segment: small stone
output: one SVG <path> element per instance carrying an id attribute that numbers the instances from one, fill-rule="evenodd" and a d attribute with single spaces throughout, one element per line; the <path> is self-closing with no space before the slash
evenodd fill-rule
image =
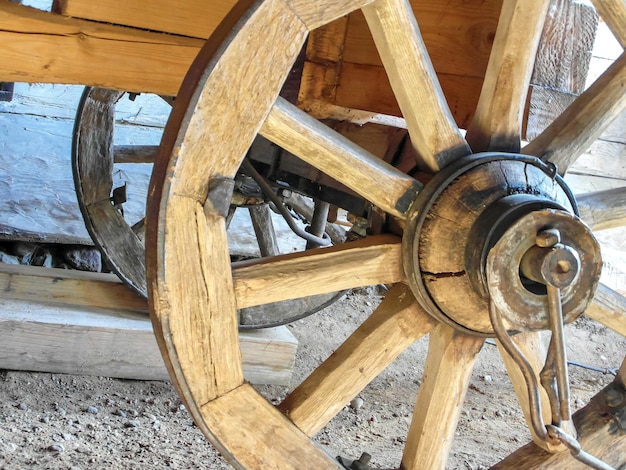
<path id="1" fill-rule="evenodd" d="M 19 265 L 20 263 L 19 259 L 16 257 L 0 251 L 0 263 L 10 264 Z"/>
<path id="2" fill-rule="evenodd" d="M 54 445 L 50 445 L 47 449 L 47 451 L 52 452 L 59 453 L 64 452 L 65 449 L 63 445 L 61 444 L 52 444 Z"/>
<path id="3" fill-rule="evenodd" d="M 93 414 L 97 414 L 99 410 L 98 409 L 97 407 L 93 406 L 88 406 L 86 410 L 84 410 L 88 413 Z"/>
<path id="4" fill-rule="evenodd" d="M 67 433 L 63 433 L 62 436 L 65 441 L 72 441 L 76 440 L 76 437 L 74 435 Z"/>
<path id="5" fill-rule="evenodd" d="M 488 375 L 484 375 L 486 376 L 483 376 L 483 380 L 486 382 L 492 382 L 493 380 L 492 376 Z"/>
<path id="6" fill-rule="evenodd" d="M 121 410 L 117 410 L 112 413 L 123 418 L 126 418 L 127 416 L 126 412 L 125 412 Z"/>
<path id="7" fill-rule="evenodd" d="M 505 415 L 501 412 L 503 411 L 497 410 L 496 409 L 495 415 L 498 417 L 502 417 Z"/>
<path id="8" fill-rule="evenodd" d="M 27 404 L 23 403 L 20 403 L 18 406 L 19 409 L 24 411 L 28 410 L 28 408 Z"/>
<path id="9" fill-rule="evenodd" d="M 350 405 L 353 410 L 357 411 L 363 407 L 364 403 L 363 399 L 359 397 L 355 397 L 355 398 L 351 400 Z"/>
<path id="10" fill-rule="evenodd" d="M 16 451 L 17 449 L 17 445 L 11 442 L 6 442 L 8 443 L 1 443 L 0 446 L 0 450 L 4 453 L 11 453 Z"/>
<path id="11" fill-rule="evenodd" d="M 41 418 L 40 421 L 41 422 L 45 424 L 48 424 L 50 420 L 49 416 L 45 416 Z"/>
<path id="12" fill-rule="evenodd" d="M 64 408 L 60 407 L 59 406 L 56 410 L 61 416 L 65 416 L 66 414 L 66 410 Z"/>
<path id="13" fill-rule="evenodd" d="M 128 420 L 130 421 L 126 422 L 124 426 L 127 428 L 135 428 L 139 427 L 139 421 L 135 420 Z"/>
<path id="14" fill-rule="evenodd" d="M 96 249 L 92 247 L 88 247 L 79 245 L 74 246 L 68 246 L 64 251 L 63 256 L 67 262 L 71 266 L 75 269 L 79 270 L 95 272 L 102 272 L 102 258 L 100 252 Z"/>

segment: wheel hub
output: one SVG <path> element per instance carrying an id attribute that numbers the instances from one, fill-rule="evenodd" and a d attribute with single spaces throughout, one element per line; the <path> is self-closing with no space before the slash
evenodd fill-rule
<path id="1" fill-rule="evenodd" d="M 569 285 L 562 290 L 564 322 L 571 322 L 584 311 L 597 285 L 601 267 L 599 245 L 587 227 L 578 217 L 575 198 L 554 167 L 530 156 L 492 153 L 483 153 L 457 161 L 433 177 L 420 193 L 410 210 L 403 243 L 405 265 L 410 286 L 420 304 L 439 320 L 467 333 L 486 336 L 494 336 L 488 312 L 490 297 L 498 301 L 509 331 L 529 331 L 549 328 L 545 286 L 532 274 L 543 261 L 545 270 L 554 269 L 569 278 Z M 537 234 L 551 229 L 561 234 L 559 247 L 537 247 Z M 492 267 L 492 285 L 487 285 L 487 254 L 497 248 L 497 262 Z M 549 253 L 540 251 L 530 256 L 535 249 L 553 250 Z"/>

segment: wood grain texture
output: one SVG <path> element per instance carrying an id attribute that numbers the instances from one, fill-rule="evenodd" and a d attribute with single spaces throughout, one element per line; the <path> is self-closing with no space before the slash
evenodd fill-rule
<path id="1" fill-rule="evenodd" d="M 587 316 L 618 333 L 626 338 L 626 298 L 620 294 L 601 283 L 599 285 L 592 302 L 587 309 L 585 313 Z"/>
<path id="2" fill-rule="evenodd" d="M 15 265 L 0 264 L 0 288 L 3 293 L 3 298 L 17 300 L 40 302 L 44 299 L 46 303 L 61 306 L 74 306 L 94 308 L 102 308 L 125 311 L 147 312 L 147 305 L 144 299 L 125 285 L 113 274 L 96 273 Z"/>
<path id="3" fill-rule="evenodd" d="M 362 9 L 375 42 L 403 116 L 406 121 L 412 143 L 416 150 L 422 166 L 433 171 L 437 171 L 456 159 L 469 154 L 470 150 L 457 127 L 446 101 L 421 35 L 410 4 L 407 0 L 381 0 Z"/>
<path id="4" fill-rule="evenodd" d="M 172 181 L 171 192 L 204 200 L 208 191 L 209 174 L 232 179 L 275 101 L 284 82 L 302 47 L 307 31 L 301 20 L 285 9 L 280 0 L 256 3 L 249 11 L 243 22 L 236 26 L 238 34 L 229 36 L 225 30 L 223 38 L 213 35 L 196 60 L 181 89 L 163 138 L 162 151 L 170 161 L 176 176 Z M 227 38 L 225 43 L 219 40 Z M 262 36 L 264 41 L 257 41 Z"/>
<path id="5" fill-rule="evenodd" d="M 625 393 L 624 385 L 616 380 L 592 398 L 588 404 L 573 415 L 573 420 L 578 432 L 578 440 L 583 450 L 601 459 L 611 467 L 618 468 L 623 464 L 626 453 L 626 433 L 619 431 L 622 417 L 626 411 L 626 400 L 614 407 L 606 406 L 610 395 Z M 511 454 L 503 460 L 492 467 L 492 470 L 516 470 L 521 468 L 531 470 L 546 470 L 555 468 L 573 470 L 586 470 L 590 467 L 574 459 L 568 451 L 556 454 L 549 453 L 538 447 L 534 443 L 530 443 Z"/>
<path id="6" fill-rule="evenodd" d="M 304 432 L 311 436 L 319 431 L 353 398 L 382 371 L 395 360 L 398 355 L 414 342 L 434 327 L 435 321 L 418 304 L 407 286 L 398 283 L 390 289 L 382 303 L 353 334 L 279 405 L 279 409 Z"/>
<path id="7" fill-rule="evenodd" d="M 474 152 L 491 151 L 519 152 L 521 145 L 522 120 L 526 98 L 538 45 L 549 3 L 549 0 L 529 2 L 521 0 L 505 0 L 503 6 L 486 74 L 476 112 L 465 137 Z"/>
<path id="8" fill-rule="evenodd" d="M 230 258 L 226 241 L 224 218 L 205 214 L 202 204 L 189 198 L 171 195 L 169 199 L 165 219 L 169 246 L 162 255 L 163 261 L 156 281 L 164 286 L 157 297 L 150 297 L 156 335 L 169 364 L 173 382 L 177 384 L 181 394 L 188 403 L 203 404 L 239 386 L 243 381 L 237 331 L 237 317 L 232 280 L 230 274 Z"/>
<path id="9" fill-rule="evenodd" d="M 114 163 L 154 163 L 157 157 L 158 151 L 158 146 L 154 145 L 114 145 Z"/>
<path id="10" fill-rule="evenodd" d="M 168 33 L 205 39 L 209 37 L 237 0 L 213 0 L 209 2 L 200 2 L 193 0 L 178 1 L 175 8 L 166 0 L 155 0 L 150 2 L 150 7 L 146 9 L 146 4 L 140 0 L 106 0 L 95 3 L 88 0 L 59 0 L 59 13 L 68 16 L 102 22 L 129 26 L 154 31 L 160 31 Z"/>
<path id="11" fill-rule="evenodd" d="M 609 28 L 619 42 L 622 48 L 626 49 L 626 5 L 623 0 L 592 0 L 592 3 L 602 18 L 607 24 Z"/>
<path id="12" fill-rule="evenodd" d="M 269 206 L 266 204 L 260 204 L 262 205 L 249 207 L 249 213 L 255 234 L 258 241 L 261 257 L 274 256 L 278 255 L 280 252 L 276 235 L 271 217 L 271 212 Z"/>
<path id="13" fill-rule="evenodd" d="M 307 0 L 283 0 L 286 5 L 306 24 L 309 30 L 314 30 L 314 29 L 327 24 L 354 11 L 362 8 L 369 4 L 373 3 L 374 0 L 323 0 L 312 3 Z"/>
<path id="14" fill-rule="evenodd" d="M 564 175 L 575 160 L 588 149 L 604 130 L 622 111 L 626 106 L 626 94 L 623 90 L 626 86 L 626 54 L 623 53 L 606 72 L 583 93 L 576 100 L 566 111 L 562 114 L 540 135 L 522 149 L 522 153 L 536 156 L 557 165 L 559 174 Z"/>
<path id="15" fill-rule="evenodd" d="M 66 17 L 34 9 L 9 2 L 0 2 L 0 39 L 8 46 L 4 49 L 0 63 L 0 77 L 6 81 L 16 81 L 91 85 L 130 91 L 148 91 L 161 94 L 175 95 L 189 66 L 203 44 L 202 40 L 145 31 Z"/>
<path id="16" fill-rule="evenodd" d="M 342 183 L 387 212 L 403 218 L 421 186 L 416 180 L 396 169 L 352 142 L 284 100 L 279 98 L 266 119 L 260 132 L 263 136 Z"/>
<path id="17" fill-rule="evenodd" d="M 223 445 L 231 451 L 227 458 L 237 469 L 255 469 L 296 470 L 305 468 L 318 469 L 338 469 L 342 468 L 337 461 L 328 455 L 281 414 L 276 412 L 273 406 L 249 385 L 245 384 L 231 392 L 201 407 L 201 411 L 204 421 L 220 438 Z"/>
<path id="18" fill-rule="evenodd" d="M 232 272 L 238 309 L 246 307 L 295 298 L 338 291 L 355 287 L 400 282 L 405 278 L 401 260 L 401 246 L 397 237 L 384 235 L 382 236 L 370 236 L 363 240 L 328 248 L 323 248 L 234 264 Z"/>
<path id="19" fill-rule="evenodd" d="M 37 295 L 44 297 L 50 292 L 29 296 L 28 300 L 11 300 L 12 294 L 0 300 L 0 329 L 4 332 L 0 351 L 0 368 L 5 369 L 99 376 L 139 380 L 169 380 L 168 373 L 157 345 L 145 302 L 143 312 L 130 311 L 118 306 L 121 302 L 115 302 L 116 286 L 115 281 L 107 281 L 110 298 L 96 308 L 82 305 L 84 298 L 69 296 L 61 303 L 42 301 Z M 297 341 L 285 326 L 263 330 L 240 332 L 239 339 L 242 352 L 243 370 L 245 379 L 256 384 L 289 385 L 297 348 Z M 86 282 L 91 290 L 97 281 Z M 54 287 L 66 281 L 61 281 L 57 278 Z M 41 284 L 32 284 L 35 288 Z"/>
<path id="20" fill-rule="evenodd" d="M 617 188 L 613 189 L 580 195 L 577 199 L 581 217 L 592 230 L 601 230 L 626 226 L 626 188 Z"/>
<path id="21" fill-rule="evenodd" d="M 475 360 L 484 342 L 483 338 L 464 335 L 443 324 L 439 324 L 430 334 L 428 355 L 426 361 L 423 379 L 418 392 L 418 396 L 402 460 L 402 468 L 408 470 L 427 469 L 444 469 L 453 438 Z"/>

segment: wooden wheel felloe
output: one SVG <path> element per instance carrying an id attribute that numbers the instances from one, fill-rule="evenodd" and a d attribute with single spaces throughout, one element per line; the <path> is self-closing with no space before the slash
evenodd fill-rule
<path id="1" fill-rule="evenodd" d="M 547 226 L 571 220 L 593 249 L 582 248 L 577 239 L 570 242 L 591 278 L 568 320 L 580 315 L 594 290 L 599 262 L 592 235 L 577 216 L 576 202 L 556 172 L 564 174 L 571 163 L 626 104 L 624 55 L 550 127 L 523 149 L 521 145 L 522 113 L 532 65 L 548 2 L 504 1 L 479 104 L 464 138 L 451 114 L 423 42 L 408 0 L 318 1 L 265 0 L 239 3 L 201 52 L 185 80 L 165 132 L 151 188 L 148 217 L 147 262 L 151 309 L 157 337 L 174 383 L 206 436 L 238 468 L 337 468 L 338 464 L 309 439 L 399 354 L 420 337 L 430 334 L 430 348 L 401 468 L 444 468 L 473 364 L 486 336 L 494 334 L 489 317 L 489 286 L 485 280 L 486 253 L 511 229 L 528 220 L 548 220 Z M 226 237 L 224 197 L 242 160 L 258 133 L 329 175 L 388 214 L 403 228 L 401 235 L 384 234 L 332 248 L 292 254 L 231 267 Z M 404 118 L 419 168 L 436 174 L 426 185 L 388 164 L 278 96 L 309 32 L 357 9 L 363 12 Z M 371 284 L 394 284 L 380 306 L 351 337 L 276 408 L 243 382 L 237 336 L 237 308 Z M 538 321 L 505 319 L 509 329 L 527 333 L 515 337 L 530 359 L 537 356 L 535 330 L 546 328 L 546 311 Z M 521 248 L 502 261 L 516 267 L 530 247 Z M 521 286 L 519 294 L 536 303 L 546 295 Z M 606 324 L 624 334 L 624 312 Z M 597 303 L 586 312 L 603 321 L 606 309 Z M 473 298 L 470 319 L 459 305 L 469 293 Z M 474 239 L 483 240 L 478 257 L 467 253 Z M 614 466 L 621 463 L 615 453 L 601 456 Z M 498 205 L 505 204 L 508 218 L 498 217 Z M 568 302 L 576 296 L 564 293 L 564 313 Z M 619 206 L 607 218 L 622 217 Z"/>
<path id="2" fill-rule="evenodd" d="M 142 205 L 145 200 L 143 194 L 133 193 L 127 202 L 127 183 L 130 178 L 129 195 L 133 185 L 132 177 L 126 176 L 121 182 L 114 181 L 117 173 L 126 174 L 129 165 L 154 164 L 158 145 L 119 145 L 115 140 L 116 114 L 117 105 L 127 93 L 107 89 L 87 87 L 82 95 L 77 112 L 73 139 L 72 166 L 77 197 L 86 227 L 92 239 L 101 251 L 108 265 L 118 277 L 142 296 L 147 296 L 144 238 L 145 227 L 143 218 L 134 221 L 124 213 L 124 207 L 128 208 L 128 204 Z M 274 304 L 245 308 L 239 310 L 240 328 L 249 329 L 277 326 L 309 315 L 327 306 L 338 299 L 343 294 L 333 292 Z M 268 205 L 256 200 L 257 204 L 248 206 L 251 224 L 261 256 L 272 256 L 280 253 Z M 169 111 L 158 107 L 163 102 L 159 96 L 146 97 L 142 106 L 154 107 L 166 116 Z M 229 216 L 233 215 L 238 206 L 232 203 Z M 165 101 L 172 103 L 173 99 L 165 97 Z M 151 98 L 160 101 L 155 106 Z"/>

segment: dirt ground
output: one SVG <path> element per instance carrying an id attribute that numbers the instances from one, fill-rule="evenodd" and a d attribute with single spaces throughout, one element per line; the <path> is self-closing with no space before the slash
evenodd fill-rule
<path id="1" fill-rule="evenodd" d="M 96 377 L 10 371 L 1 371 L 0 376 L 0 468 L 8 470 L 31 468 L 44 469 L 226 469 L 230 467 L 208 443 L 195 425 L 169 382 L 149 382 Z M 315 438 L 332 456 L 341 455 L 355 460 L 363 451 L 373 455 L 372 465 L 377 468 L 398 468 L 422 374 L 427 348 L 427 338 L 416 343 L 361 393 L 362 405 L 356 410 L 348 404 L 330 424 Z M 448 463 L 448 469 L 486 469 L 529 440 L 529 435 L 496 348 L 486 343 L 475 366 Z M 340 344 L 377 305 L 382 297 L 371 291 L 351 292 L 324 311 L 289 326 L 300 342 L 292 384 L 296 384 Z M 568 329 L 568 359 L 604 369 L 619 367 L 626 350 L 625 339 L 586 319 L 582 319 Z M 594 394 L 613 379 L 610 374 L 570 366 L 572 398 L 576 410 Z M 290 387 L 260 386 L 259 390 L 275 403 L 285 396 Z"/>

